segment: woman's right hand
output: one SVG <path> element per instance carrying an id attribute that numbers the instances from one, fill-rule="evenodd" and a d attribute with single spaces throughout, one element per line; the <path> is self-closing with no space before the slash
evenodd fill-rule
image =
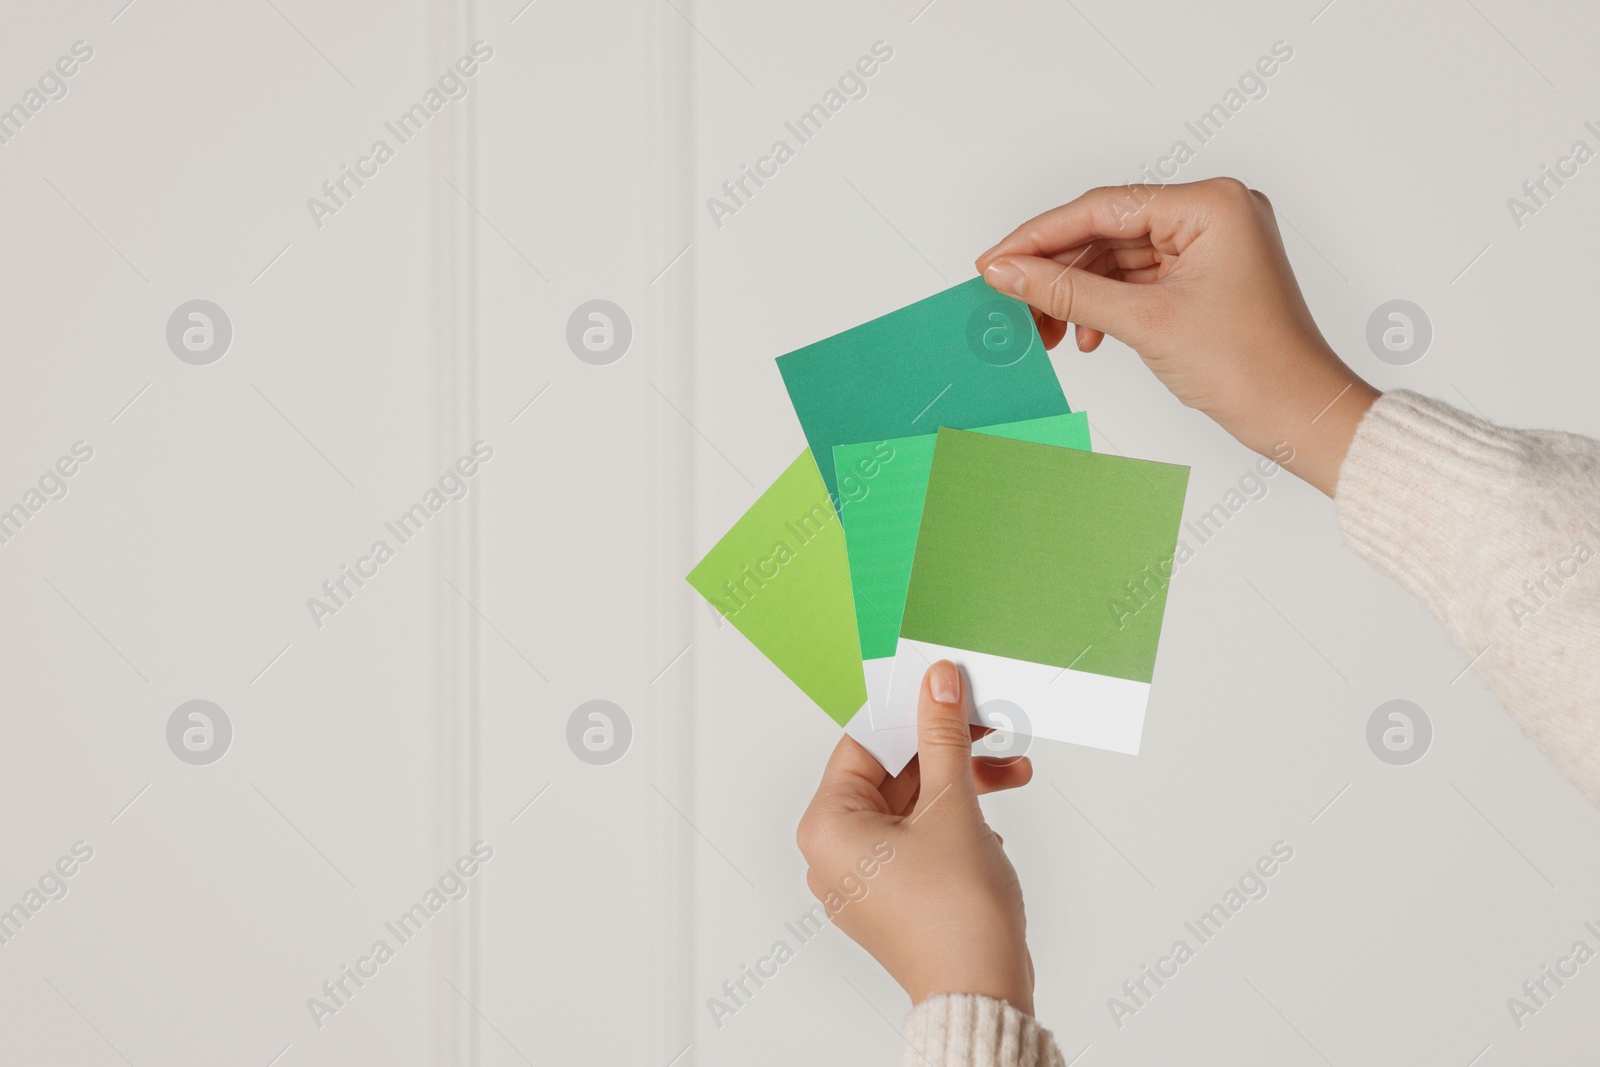
<path id="1" fill-rule="evenodd" d="M 1233 179 L 1219 178 L 1191 184 L 1100 188 L 1025 223 L 976 260 L 989 285 L 1034 306 L 1046 344 L 1052 348 L 1074 324 L 1080 351 L 1093 351 L 1107 333 L 1133 348 L 1180 402 L 1204 412 L 1247 447 L 1278 460 L 1288 451 L 1287 468 L 1332 497 L 1341 463 L 1360 420 L 1379 394 L 1341 361 L 1324 340 L 1297 285 L 1268 198 Z"/>
<path id="2" fill-rule="evenodd" d="M 1033 1015 L 1034 976 L 1025 938 L 1026 926 L 1021 886 L 998 834 L 986 824 L 978 795 L 1023 786 L 1032 778 L 1029 759 L 975 756 L 963 680 L 954 664 L 941 660 L 926 672 L 918 702 L 918 757 L 894 778 L 848 734 L 840 739 L 796 836 L 808 866 L 807 883 L 819 900 L 850 901 L 828 909 L 839 929 L 869 952 L 918 1004 L 936 994 L 975 994 L 1006 1002 L 1024 1014 Z"/>

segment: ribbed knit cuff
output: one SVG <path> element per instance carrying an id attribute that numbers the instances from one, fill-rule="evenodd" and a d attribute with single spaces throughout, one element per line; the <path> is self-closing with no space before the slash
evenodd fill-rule
<path id="1" fill-rule="evenodd" d="M 904 1067 L 1061 1067 L 1063 1060 L 1050 1033 L 1033 1018 L 1002 1001 L 972 994 L 947 994 L 934 996 L 915 1006 L 908 1018 L 904 1034 L 908 1046 L 902 1060 Z"/>
<path id="2" fill-rule="evenodd" d="M 1460 584 L 1473 547 L 1462 539 L 1479 527 L 1477 517 L 1484 509 L 1503 505 L 1493 490 L 1516 482 L 1516 474 L 1526 468 L 1525 441 L 1518 435 L 1419 394 L 1401 390 L 1384 394 L 1372 406 L 1358 428 L 1342 466 L 1335 498 L 1341 530 L 1351 547 L 1418 597 L 1449 625 L 1452 614 L 1445 609 Z"/>

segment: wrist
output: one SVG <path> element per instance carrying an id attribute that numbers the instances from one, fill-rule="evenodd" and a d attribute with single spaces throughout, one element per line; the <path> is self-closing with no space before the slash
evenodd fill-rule
<path id="1" fill-rule="evenodd" d="M 935 975 L 906 988 L 914 1006 L 932 997 L 951 994 L 977 995 L 1004 1002 L 1026 1015 L 1034 1016 L 1033 983 L 1031 973 L 1017 973 Z"/>
<path id="2" fill-rule="evenodd" d="M 1244 416 L 1223 423 L 1224 428 L 1250 449 L 1274 461 L 1331 498 L 1336 490 L 1339 471 L 1358 426 L 1380 393 L 1352 371 L 1327 346 L 1318 346 L 1318 350 L 1273 366 L 1282 377 L 1258 383 L 1257 396 L 1263 398 Z"/>

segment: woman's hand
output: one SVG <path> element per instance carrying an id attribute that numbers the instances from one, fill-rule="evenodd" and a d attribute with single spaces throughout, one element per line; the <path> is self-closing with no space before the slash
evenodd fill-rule
<path id="1" fill-rule="evenodd" d="M 976 261 L 990 286 L 1032 304 L 1047 346 L 1054 347 L 1073 323 L 1080 351 L 1092 351 L 1108 333 L 1134 349 L 1180 402 L 1205 412 L 1247 447 L 1277 460 L 1285 443 L 1294 456 L 1284 466 L 1331 496 L 1354 430 L 1377 394 L 1329 348 L 1311 316 L 1289 264 L 1269 200 L 1236 180 L 1223 178 L 1182 185 L 1101 188 L 1027 222 Z"/>
<path id="2" fill-rule="evenodd" d="M 1025 941 L 1025 921 L 1020 883 L 998 836 L 986 823 L 976 798 L 983 793 L 1022 786 L 1032 778 L 1032 764 L 1025 758 L 974 757 L 962 680 L 955 666 L 944 660 L 930 668 L 923 682 L 918 713 L 918 758 L 894 779 L 851 737 L 843 736 L 827 766 L 817 792 L 799 826 L 797 840 L 809 867 L 807 883 L 818 899 L 843 901 L 834 923 L 873 956 L 917 1003 L 937 993 L 983 994 L 1033 1014 L 1033 972 Z M 846 894 L 839 886 L 866 887 Z"/>

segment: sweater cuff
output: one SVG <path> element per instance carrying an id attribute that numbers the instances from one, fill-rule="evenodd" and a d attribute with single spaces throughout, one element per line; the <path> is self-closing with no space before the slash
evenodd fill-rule
<path id="1" fill-rule="evenodd" d="M 904 1067 L 1061 1067 L 1062 1057 L 1049 1031 L 1032 1017 L 1001 1001 L 973 994 L 944 994 L 931 997 L 914 1007 L 907 1021 L 904 1035 L 908 1046 L 902 1060 Z"/>
<path id="2" fill-rule="evenodd" d="M 1450 576 L 1460 574 L 1462 545 L 1456 533 L 1475 529 L 1475 516 L 1486 503 L 1481 487 L 1511 479 L 1525 464 L 1524 445 L 1505 430 L 1439 402 L 1404 389 L 1386 393 L 1374 402 L 1358 428 L 1342 465 L 1335 497 L 1340 528 L 1351 547 L 1434 609 L 1450 603 L 1455 583 Z"/>

